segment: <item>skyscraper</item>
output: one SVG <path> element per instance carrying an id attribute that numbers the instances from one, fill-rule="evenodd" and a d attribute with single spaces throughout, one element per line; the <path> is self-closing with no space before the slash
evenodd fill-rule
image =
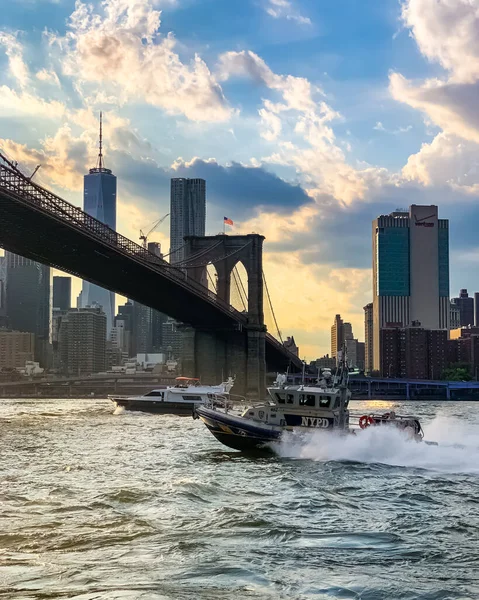
<path id="1" fill-rule="evenodd" d="M 205 236 L 206 210 L 206 183 L 204 179 L 173 178 L 171 182 L 170 217 L 170 261 L 172 264 L 180 262 L 184 260 L 184 237 L 190 235 Z"/>
<path id="2" fill-rule="evenodd" d="M 373 370 L 373 303 L 369 303 L 364 307 L 365 319 L 365 372 L 368 373 Z"/>
<path id="3" fill-rule="evenodd" d="M 6 300 L 8 320 L 9 325 L 13 330 L 35 334 L 35 360 L 39 361 L 42 366 L 48 366 L 50 359 L 51 321 L 50 267 L 6 251 L 7 277 L 7 289 Z"/>
<path id="4" fill-rule="evenodd" d="M 62 319 L 59 335 L 59 347 L 63 368 L 66 372 L 77 375 L 96 373 L 105 370 L 106 346 L 106 318 L 100 307 L 71 309 Z"/>
<path id="5" fill-rule="evenodd" d="M 84 211 L 107 225 L 112 229 L 116 231 L 117 179 L 110 169 L 104 168 L 102 149 L 102 116 L 100 112 L 100 125 L 99 152 L 97 166 L 89 170 L 89 174 L 84 176 Z M 115 294 L 84 280 L 81 295 L 81 307 L 91 306 L 95 304 L 102 306 L 107 320 L 107 337 L 109 337 L 115 313 Z"/>
<path id="6" fill-rule="evenodd" d="M 62 311 L 68 311 L 71 307 L 71 277 L 55 276 L 53 278 L 53 308 L 58 309 Z"/>
<path id="7" fill-rule="evenodd" d="M 344 340 L 344 334 L 343 321 L 339 313 L 335 317 L 334 322 L 331 328 L 331 357 L 337 360 L 338 353 L 342 348 Z"/>
<path id="8" fill-rule="evenodd" d="M 438 218 L 437 206 L 411 205 L 409 212 L 399 211 L 377 217 L 372 223 L 373 256 L 373 369 L 381 369 L 381 329 L 389 327 L 397 327 L 402 328 L 414 325 L 430 330 L 448 329 L 450 312 L 449 291 L 449 243 L 448 220 Z"/>
<path id="9" fill-rule="evenodd" d="M 460 318 L 460 327 L 469 326 L 473 326 L 475 317 L 474 312 L 474 298 L 469 297 L 467 289 L 460 289 L 459 297 L 451 299 L 451 304 L 455 305 L 459 308 Z"/>
<path id="10" fill-rule="evenodd" d="M 479 328 L 479 293 L 475 291 L 474 296 L 474 325 Z"/>

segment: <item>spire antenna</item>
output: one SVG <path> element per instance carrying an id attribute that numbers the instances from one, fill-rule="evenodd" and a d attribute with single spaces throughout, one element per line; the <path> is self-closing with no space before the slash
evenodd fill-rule
<path id="1" fill-rule="evenodd" d="M 100 123 L 99 142 L 99 169 L 103 169 L 103 163 L 102 144 L 102 112 L 100 112 Z"/>

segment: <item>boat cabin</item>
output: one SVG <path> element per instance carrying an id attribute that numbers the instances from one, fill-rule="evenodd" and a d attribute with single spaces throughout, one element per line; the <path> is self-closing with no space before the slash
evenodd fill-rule
<path id="1" fill-rule="evenodd" d="M 347 393 L 343 406 L 341 406 L 341 390 L 337 388 L 326 389 L 321 387 L 293 386 L 289 387 L 273 387 L 268 390 L 271 400 L 267 403 L 249 408 L 243 413 L 244 417 L 273 425 L 277 425 L 281 427 L 301 427 L 329 429 L 337 427 L 344 427 L 349 421 L 349 411 L 347 410 L 351 393 Z"/>

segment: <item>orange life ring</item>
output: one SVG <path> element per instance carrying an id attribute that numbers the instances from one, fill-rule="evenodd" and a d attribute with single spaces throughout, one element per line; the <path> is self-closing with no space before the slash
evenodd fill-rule
<path id="1" fill-rule="evenodd" d="M 359 418 L 359 426 L 362 430 L 368 427 L 374 423 L 374 421 L 371 416 L 367 415 L 364 415 Z"/>

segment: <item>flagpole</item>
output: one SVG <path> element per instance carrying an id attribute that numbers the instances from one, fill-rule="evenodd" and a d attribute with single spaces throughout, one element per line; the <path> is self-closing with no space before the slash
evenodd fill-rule
<path id="1" fill-rule="evenodd" d="M 225 220 L 223 220 L 223 233 L 225 236 L 225 228 L 226 224 Z"/>

